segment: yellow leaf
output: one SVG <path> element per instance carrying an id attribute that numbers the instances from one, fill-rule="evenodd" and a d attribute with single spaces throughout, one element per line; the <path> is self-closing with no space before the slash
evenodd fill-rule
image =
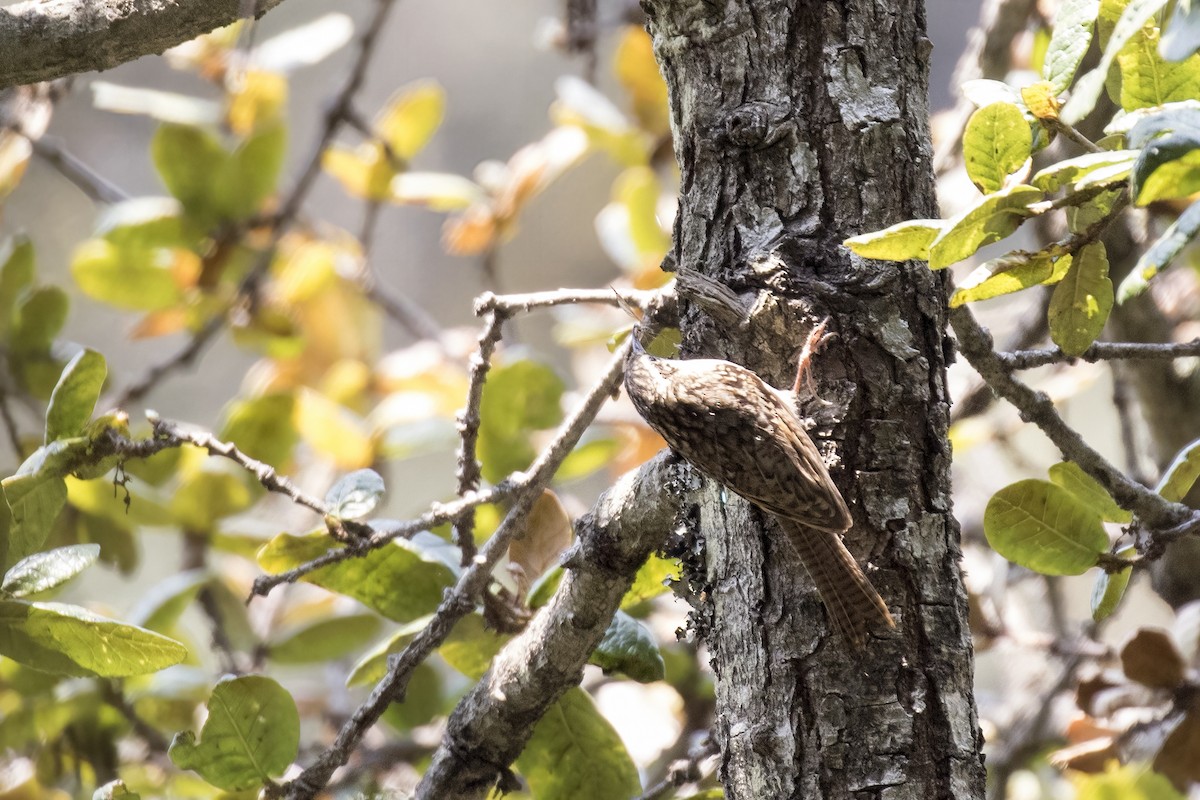
<path id="1" fill-rule="evenodd" d="M 486 250 L 498 240 L 500 231 L 495 217 L 488 206 L 481 204 L 470 206 L 463 214 L 448 218 L 443 228 L 442 241 L 443 247 L 448 254 L 462 256 L 478 254 Z"/>
<path id="2" fill-rule="evenodd" d="M 337 144 L 331 145 L 322 155 L 322 168 L 340 182 L 347 193 L 359 198 L 377 201 L 386 200 L 390 193 L 390 184 L 396 172 L 378 144 L 369 143 L 353 150 Z"/>
<path id="3" fill-rule="evenodd" d="M 436 211 L 456 211 L 486 200 L 485 194 L 482 188 L 472 181 L 462 176 L 444 173 L 429 173 L 405 172 L 395 176 L 391 183 L 391 193 L 390 200 L 395 203 L 421 205 Z"/>
<path id="4" fill-rule="evenodd" d="M 666 86 L 653 53 L 652 41 L 643 27 L 631 25 L 625 28 L 615 54 L 614 69 L 617 78 L 632 97 L 634 113 L 642 128 L 658 136 L 666 135 L 669 131 L 669 122 Z"/>
<path id="5" fill-rule="evenodd" d="M 277 260 L 277 264 L 282 263 L 276 278 L 276 287 L 283 302 L 289 304 L 301 302 L 328 288 L 332 281 L 337 280 L 337 272 L 335 263 L 336 253 L 333 247 L 325 242 L 317 240 L 306 242 L 291 251 L 285 259 Z"/>
<path id="6" fill-rule="evenodd" d="M 181 306 L 157 311 L 151 312 L 142 317 L 135 325 L 130 334 L 132 339 L 146 339 L 176 333 L 186 329 L 189 317 L 187 310 Z"/>
<path id="7" fill-rule="evenodd" d="M 247 136 L 262 126 L 280 121 L 287 97 L 287 81 L 283 75 L 259 70 L 247 70 L 238 77 L 227 98 L 226 118 L 231 130 L 239 136 Z"/>
<path id="8" fill-rule="evenodd" d="M 25 137 L 10 131 L 0 131 L 0 198 L 6 197 L 17 187 L 25 171 L 32 152 L 32 147 L 30 143 Z"/>
<path id="9" fill-rule="evenodd" d="M 395 155 L 406 162 L 423 149 L 442 122 L 445 104 L 445 93 L 441 86 L 433 81 L 419 81 L 403 88 L 393 96 L 375 121 L 376 132 L 391 148 Z"/>
<path id="10" fill-rule="evenodd" d="M 1057 119 L 1060 106 L 1054 92 L 1053 85 L 1047 81 L 1039 81 L 1020 90 L 1022 99 L 1031 113 L 1040 120 L 1048 120 Z"/>
<path id="11" fill-rule="evenodd" d="M 356 414 L 318 393 L 308 389 L 303 389 L 297 394 L 296 425 L 302 437 L 314 450 L 328 457 L 341 469 L 356 469 L 368 467 L 373 461 L 374 447 L 365 422 Z"/>

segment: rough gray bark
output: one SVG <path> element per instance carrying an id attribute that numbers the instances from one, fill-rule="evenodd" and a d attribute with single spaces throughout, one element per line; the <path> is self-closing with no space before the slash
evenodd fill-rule
<path id="1" fill-rule="evenodd" d="M 972 689 L 972 653 L 959 565 L 958 530 L 950 511 L 944 283 L 924 266 L 864 263 L 839 246 L 847 236 L 913 217 L 935 217 L 927 124 L 927 42 L 920 0 L 826 3 L 803 0 L 745 0 L 741 2 L 644 0 L 656 51 L 668 83 L 682 186 L 673 257 L 676 269 L 701 272 L 741 295 L 751 311 L 741 325 L 730 325 L 693 302 L 683 318 L 686 354 L 723 357 L 747 365 L 777 385 L 788 383 L 806 329 L 827 315 L 839 337 L 815 362 L 817 394 L 832 405 L 825 431 L 839 457 L 833 475 L 850 504 L 857 524 L 846 538 L 851 550 L 877 567 L 870 576 L 897 618 L 898 631 L 880 634 L 859 654 L 828 633 L 824 612 L 798 562 L 758 512 L 730 494 L 712 490 L 699 508 L 708 561 L 690 574 L 698 598 L 697 629 L 707 638 L 717 679 L 717 733 L 722 749 L 722 779 L 729 798 L 982 798 L 984 775 Z"/>
<path id="2" fill-rule="evenodd" d="M 108 69 L 148 54 L 155 54 L 237 20 L 246 4 L 241 0 L 53 0 L 30 0 L 0 8 L 0 88 L 50 80 L 83 72 Z M 258 0 L 250 5 L 259 16 L 283 0 Z"/>

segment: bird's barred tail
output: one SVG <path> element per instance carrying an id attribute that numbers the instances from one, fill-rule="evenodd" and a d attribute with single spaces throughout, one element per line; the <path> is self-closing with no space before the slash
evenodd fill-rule
<path id="1" fill-rule="evenodd" d="M 890 627 L 896 627 L 885 603 L 837 534 L 816 530 L 787 519 L 779 519 L 780 523 L 816 586 L 833 624 L 856 648 L 864 647 L 868 627 L 880 621 Z"/>

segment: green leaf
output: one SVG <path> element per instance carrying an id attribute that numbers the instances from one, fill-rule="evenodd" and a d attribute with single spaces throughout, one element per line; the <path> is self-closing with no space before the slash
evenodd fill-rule
<path id="1" fill-rule="evenodd" d="M 1046 192 L 1054 192 L 1066 186 L 1073 184 L 1099 169 L 1116 166 L 1124 167 L 1128 173 L 1140 151 L 1136 150 L 1117 150 L 1097 153 L 1090 153 L 1058 162 L 1043 169 L 1034 175 L 1030 182 L 1036 187 Z"/>
<path id="2" fill-rule="evenodd" d="M 173 574 L 153 585 L 141 595 L 136 605 L 127 615 L 130 622 L 150 630 L 165 632 L 173 628 L 179 618 L 196 597 L 212 580 L 212 574 L 206 569 L 193 569 Z"/>
<path id="3" fill-rule="evenodd" d="M 275 190 L 286 150 L 287 135 L 285 126 L 277 124 L 256 131 L 231 154 L 215 181 L 213 203 L 221 219 L 239 221 L 248 219 L 258 212 L 264 200 Z"/>
<path id="4" fill-rule="evenodd" d="M 556 592 L 565 574 L 565 570 L 560 566 L 556 566 L 543 574 L 534 581 L 529 590 L 527 601 L 528 606 L 532 609 L 540 608 L 548 603 Z"/>
<path id="5" fill-rule="evenodd" d="M 75 515 L 75 533 L 80 542 L 97 544 L 100 548 L 100 561 L 117 570 L 124 576 L 130 577 L 140 564 L 141 552 L 130 528 L 120 526 L 109 520 L 84 513 Z"/>
<path id="6" fill-rule="evenodd" d="M 1090 775 L 1081 773 L 1074 776 L 1075 800 L 1185 800 L 1185 796 L 1174 789 L 1168 778 L 1144 765 L 1110 766 L 1104 773 Z"/>
<path id="7" fill-rule="evenodd" d="M 189 530 L 197 532 L 212 532 L 220 519 L 243 511 L 253 503 L 254 499 L 246 482 L 241 475 L 221 467 L 212 469 L 201 469 L 186 478 L 176 490 L 170 504 L 171 515 L 177 523 Z"/>
<path id="8" fill-rule="evenodd" d="M 1148 20 L 1164 5 L 1167 0 L 1133 0 L 1127 4 L 1103 44 L 1104 50 L 1100 63 L 1076 82 L 1072 90 L 1072 96 L 1062 109 L 1060 116 L 1066 123 L 1074 125 L 1093 109 L 1108 76 L 1110 68 L 1131 39 L 1139 34 Z"/>
<path id="9" fill-rule="evenodd" d="M 473 680 L 477 680 L 483 677 L 495 656 L 503 647 L 510 637 L 488 630 L 481 614 L 475 613 L 466 616 L 459 621 L 438 651 L 447 664 Z"/>
<path id="10" fill-rule="evenodd" d="M 1072 262 L 1071 255 L 1064 255 L 1056 259 L 1047 252 L 1031 253 L 1015 253 L 986 261 L 960 282 L 949 302 L 950 307 L 955 308 L 970 302 L 994 298 L 1022 290 L 1036 285 L 1051 284 L 1063 280 Z"/>
<path id="11" fill-rule="evenodd" d="M 526 358 L 505 365 L 493 367 L 484 388 L 480 409 L 481 422 L 479 435 L 478 454 L 484 476 L 490 483 L 497 483 L 512 472 L 528 468 L 536 454 L 530 441 L 530 432 L 552 427 L 562 420 L 560 403 L 564 388 L 561 378 L 547 365 Z"/>
<path id="12" fill-rule="evenodd" d="M 1120 303 L 1129 299 L 1142 293 L 1148 286 L 1148 282 L 1170 263 L 1195 238 L 1200 228 L 1200 200 L 1189 205 L 1179 217 L 1152 246 L 1143 253 L 1135 266 L 1122 282 L 1118 292 Z"/>
<path id="13" fill-rule="evenodd" d="M 947 222 L 945 228 L 929 247 L 930 256 L 929 261 L 931 269 L 939 269 L 968 258 L 985 245 L 999 241 L 1014 232 L 1026 218 L 1032 215 L 1029 206 L 1041 200 L 1044 194 L 1033 186 L 1017 185 L 989 195 Z"/>
<path id="14" fill-rule="evenodd" d="M 532 794 L 540 800 L 616 800 L 637 796 L 642 789 L 637 770 L 618 734 L 599 712 L 586 692 L 576 687 L 569 690 L 552 706 L 534 728 L 533 734 L 515 765 L 528 782 Z"/>
<path id="15" fill-rule="evenodd" d="M 1091 611 L 1093 620 L 1098 623 L 1110 616 L 1116 609 L 1123 597 L 1132 574 L 1132 566 L 1114 572 L 1100 571 L 1096 579 L 1091 597 Z M 1117 555 L 1124 558 L 1129 558 L 1136 554 L 1136 548 L 1132 545 L 1118 551 Z"/>
<path id="16" fill-rule="evenodd" d="M 47 351 L 62 328 L 68 313 L 69 301 L 64 291 L 56 287 L 40 287 L 22 295 L 17 304 L 12 330 L 11 341 L 14 350 L 21 353 L 38 353 Z"/>
<path id="17" fill-rule="evenodd" d="M 1181 450 L 1167 469 L 1154 490 L 1167 500 L 1173 502 L 1181 502 L 1190 491 L 1200 475 L 1200 439 L 1197 439 Z"/>
<path id="18" fill-rule="evenodd" d="M 158 311 L 176 306 L 183 302 L 184 294 L 176 275 L 176 266 L 183 265 L 199 269 L 199 259 L 195 254 L 180 248 L 146 244 L 135 236 L 126 236 L 117 243 L 105 238 L 94 238 L 82 242 L 73 253 L 70 268 L 72 277 L 83 292 L 93 299 L 123 309 L 142 311 Z"/>
<path id="19" fill-rule="evenodd" d="M 856 254 L 864 258 L 889 261 L 929 260 L 929 246 L 943 230 L 945 223 L 941 220 L 918 219 L 902 222 L 880 231 L 862 234 L 847 239 L 842 243 Z"/>
<path id="20" fill-rule="evenodd" d="M 54 603 L 34 603 L 18 600 L 0 600 L 0 654 L 26 665 L 47 672 L 83 677 L 122 677 L 152 673 L 181 662 L 188 652 L 180 643 L 156 633 L 99 616 L 77 606 Z"/>
<path id="21" fill-rule="evenodd" d="M 363 555 L 321 568 L 305 576 L 304 580 L 355 599 L 389 619 L 406 622 L 434 611 L 440 604 L 444 590 L 455 585 L 456 575 L 434 554 L 401 538 Z M 259 565 L 269 573 L 287 571 L 342 546 L 323 532 L 300 537 L 282 533 L 263 546 L 258 557 Z"/>
<path id="22" fill-rule="evenodd" d="M 376 683 L 383 678 L 387 670 L 387 660 L 390 655 L 398 653 L 423 629 L 427 626 L 433 615 L 431 614 L 416 619 L 403 626 L 363 655 L 354 666 L 346 680 L 346 686 L 351 687 Z"/>
<path id="23" fill-rule="evenodd" d="M 1071 461 L 1064 461 L 1049 467 L 1049 477 L 1053 483 L 1065 489 L 1083 504 L 1097 513 L 1104 521 L 1122 524 L 1129 523 L 1132 519 L 1132 513 L 1120 507 L 1108 492 L 1076 463 Z"/>
<path id="24" fill-rule="evenodd" d="M 199 127 L 169 123 L 160 126 L 151 140 L 151 157 L 158 172 L 169 192 L 182 203 L 189 215 L 205 220 L 211 219 L 217 214 L 212 198 L 214 181 L 228 161 L 228 154 L 213 134 Z"/>
<path id="25" fill-rule="evenodd" d="M 292 696 L 275 681 L 263 676 L 250 675 L 224 679 L 217 684 L 207 705 L 208 715 L 200 734 L 199 743 L 191 730 L 176 734 L 168 753 L 175 766 L 196 771 L 211 784 L 226 791 L 244 791 L 263 786 L 283 773 L 297 756 L 299 743 L 299 715 Z"/>
<path id="26" fill-rule="evenodd" d="M 591 655 L 589 661 L 602 669 L 605 674 L 619 672 L 638 682 L 647 683 L 663 679 L 665 671 L 664 662 L 656 641 L 648 628 L 625 612 L 618 610 L 601 641 Z"/>
<path id="27" fill-rule="evenodd" d="M 1065 0 L 1056 11 L 1051 39 L 1043 62 L 1042 77 L 1052 84 L 1056 93 L 1060 94 L 1068 88 L 1091 43 L 1093 28 L 1099 8 L 1099 0 Z"/>
<path id="28" fill-rule="evenodd" d="M 104 357 L 96 351 L 85 348 L 68 362 L 51 396 L 46 413 L 45 443 L 79 435 L 91 417 L 107 376 L 107 366 Z"/>
<path id="29" fill-rule="evenodd" d="M 35 474 L 19 474 L 0 481 L 11 521 L 8 531 L 8 549 L 5 566 L 40 549 L 66 501 L 66 488 L 62 477 L 45 477 Z"/>
<path id="30" fill-rule="evenodd" d="M 559 481 L 567 481 L 579 479 L 594 473 L 611 463 L 623 448 L 623 444 L 615 438 L 606 437 L 602 438 L 593 438 L 580 444 L 565 458 L 555 474 L 555 479 Z"/>
<path id="31" fill-rule="evenodd" d="M 345 475 L 330 488 L 325 497 L 325 502 L 330 508 L 330 513 L 337 518 L 352 520 L 361 519 L 369 515 L 375 508 L 386 492 L 383 478 L 372 469 L 361 469 Z"/>
<path id="32" fill-rule="evenodd" d="M 0 269 L 0 332 L 7 333 L 14 317 L 16 302 L 21 293 L 33 284 L 36 267 L 32 242 L 21 233 L 5 241 L 3 251 L 0 255 L 0 261 L 4 262 Z"/>
<path id="33" fill-rule="evenodd" d="M 135 479 L 127 480 L 122 488 L 118 488 L 111 479 L 82 480 L 75 477 L 67 477 L 66 482 L 68 502 L 75 508 L 97 517 L 101 517 L 126 528 L 138 526 L 167 526 L 173 524 L 174 519 L 169 509 L 160 502 L 156 491 Z M 129 505 L 125 504 L 126 492 L 129 492 Z"/>
<path id="34" fill-rule="evenodd" d="M 621 601 L 621 609 L 627 610 L 639 604 L 669 591 L 668 581 L 680 575 L 681 567 L 679 560 L 675 558 L 665 558 L 653 553 L 639 569 L 632 585 Z"/>
<path id="35" fill-rule="evenodd" d="M 290 460 L 299 435 L 294 422 L 295 395 L 288 392 L 269 394 L 251 399 L 234 401 L 226 410 L 224 423 L 218 436 L 221 440 L 231 442 L 247 455 L 279 469 L 286 467 Z"/>
<path id="36" fill-rule="evenodd" d="M 1103 242 L 1094 242 L 1087 245 L 1076 254 L 1066 275 L 1053 292 L 1048 312 L 1048 321 L 1052 340 L 1069 356 L 1080 356 L 1093 343 L 1103 330 L 1113 306 L 1114 296 L 1112 283 L 1108 276 L 1108 262 Z"/>
<path id="37" fill-rule="evenodd" d="M 1130 147 L 1141 149 L 1131 173 L 1132 194 L 1139 204 L 1145 204 L 1159 198 L 1188 194 L 1187 187 L 1196 183 L 1195 151 L 1200 148 L 1200 109 L 1189 106 L 1176 106 L 1144 117 L 1128 131 L 1127 140 Z"/>
<path id="38" fill-rule="evenodd" d="M 963 155 L 968 176 L 981 192 L 988 193 L 1001 190 L 1007 177 L 1022 167 L 1031 154 L 1032 142 L 1031 128 L 1022 111 L 1015 104 L 999 102 L 991 104 L 974 112 L 968 121 L 963 138 Z"/>
<path id="39" fill-rule="evenodd" d="M 378 633 L 382 623 L 375 614 L 351 614 L 319 620 L 307 624 L 267 644 L 267 656 L 278 664 L 302 664 L 333 661 L 340 659 L 359 649 Z"/>
<path id="40" fill-rule="evenodd" d="M 1057 485 L 1044 481 L 1029 479 L 1012 484 L 997 492 L 990 500 L 984 514 L 984 530 L 988 541 L 994 550 L 1013 563 L 1047 575 L 1079 575 L 1096 564 L 1098 555 L 1108 548 L 1108 540 L 1099 515 L 1081 503 L 1070 493 Z"/>
<path id="41" fill-rule="evenodd" d="M 94 544 L 78 544 L 57 548 L 49 551 L 28 556 L 17 563 L 5 573 L 0 591 L 11 597 L 23 597 L 44 592 L 62 585 L 97 561 L 100 551 L 99 546 Z"/>
<path id="42" fill-rule="evenodd" d="M 392 703 L 384 713 L 382 720 L 396 729 L 403 732 L 430 722 L 438 715 L 447 712 L 443 681 L 438 669 L 428 663 L 421 663 L 412 672 L 408 682 L 403 701 Z"/>
<path id="43" fill-rule="evenodd" d="M 1120 106 L 1126 111 L 1159 106 L 1167 103 L 1193 99 L 1200 95 L 1200 58 L 1191 57 L 1182 62 L 1168 62 L 1159 55 L 1159 33 L 1157 27 L 1149 26 L 1133 36 L 1117 58 L 1121 74 Z M 1165 0 L 1152 0 L 1161 6 Z M 1135 0 L 1129 6 L 1137 4 Z"/>

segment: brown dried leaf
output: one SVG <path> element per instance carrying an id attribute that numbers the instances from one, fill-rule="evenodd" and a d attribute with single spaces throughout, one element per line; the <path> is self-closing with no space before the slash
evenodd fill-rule
<path id="1" fill-rule="evenodd" d="M 1180 793 L 1187 793 L 1189 787 L 1192 783 L 1200 781 L 1200 759 L 1196 756 L 1200 751 L 1200 707 L 1194 706 L 1167 739 L 1153 762 L 1154 769 L 1168 778 Z"/>
<path id="2" fill-rule="evenodd" d="M 1100 737 L 1066 747 L 1052 753 L 1049 758 L 1050 762 L 1060 768 L 1070 769 L 1091 774 L 1103 773 L 1110 761 L 1119 760 L 1119 755 L 1114 737 Z"/>
<path id="3" fill-rule="evenodd" d="M 508 557 L 510 565 L 519 568 L 511 570 L 519 585 L 520 595 L 524 597 L 531 585 L 546 571 L 557 564 L 560 556 L 572 542 L 574 536 L 570 517 L 553 491 L 546 489 L 536 502 L 530 514 L 524 533 L 510 543 Z"/>
<path id="4" fill-rule="evenodd" d="M 1179 685 L 1184 678 L 1185 666 L 1183 659 L 1168 634 L 1160 629 L 1142 628 L 1122 648 L 1120 655 L 1123 669 L 1127 677 L 1151 688 L 1171 689 Z"/>

